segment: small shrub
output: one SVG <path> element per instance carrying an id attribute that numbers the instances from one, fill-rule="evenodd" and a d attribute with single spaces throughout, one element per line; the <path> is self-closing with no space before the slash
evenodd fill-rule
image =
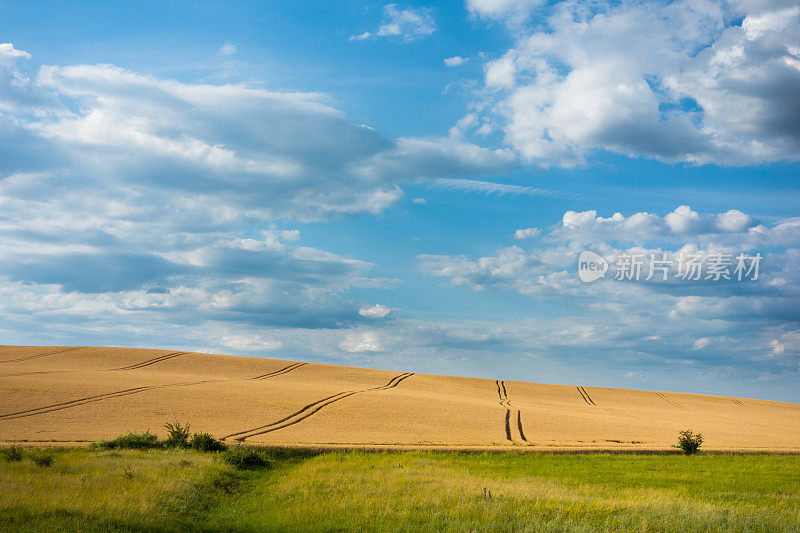
<path id="1" fill-rule="evenodd" d="M 236 446 L 223 452 L 221 456 L 225 462 L 240 470 L 256 469 L 263 468 L 269 468 L 271 465 L 264 451 L 244 446 Z"/>
<path id="2" fill-rule="evenodd" d="M 123 477 L 128 480 L 132 480 L 135 476 L 133 472 L 130 468 L 131 467 L 125 467 L 123 471 Z"/>
<path id="3" fill-rule="evenodd" d="M 149 430 L 143 433 L 130 433 L 108 440 L 92 443 L 92 448 L 109 449 L 151 449 L 161 447 L 157 436 L 149 432 Z"/>
<path id="4" fill-rule="evenodd" d="M 164 446 L 174 448 L 186 448 L 190 446 L 188 441 L 190 433 L 189 432 L 190 427 L 188 423 L 183 425 L 177 422 L 173 423 L 166 423 L 164 426 L 168 431 L 167 439 L 163 442 Z"/>
<path id="5" fill-rule="evenodd" d="M 23 457 L 22 449 L 18 447 L 14 446 L 15 447 L 7 448 L 2 450 L 2 454 L 5 461 L 9 462 L 22 461 Z"/>
<path id="6" fill-rule="evenodd" d="M 49 467 L 53 464 L 54 460 L 54 456 L 49 454 L 36 454 L 31 456 L 31 458 L 35 465 L 41 467 Z"/>
<path id="7" fill-rule="evenodd" d="M 211 435 L 207 433 L 195 433 L 192 437 L 189 443 L 191 448 L 202 452 L 212 452 L 223 451 L 227 449 L 226 444 L 216 439 Z"/>
<path id="8" fill-rule="evenodd" d="M 703 441 L 702 433 L 693 434 L 693 430 L 687 429 L 679 432 L 679 437 L 678 444 L 672 446 L 680 449 L 687 455 L 696 454 Z"/>

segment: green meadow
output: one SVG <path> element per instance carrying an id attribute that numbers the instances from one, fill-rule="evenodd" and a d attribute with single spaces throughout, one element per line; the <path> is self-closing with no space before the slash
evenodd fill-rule
<path id="1" fill-rule="evenodd" d="M 186 531 L 596 531 L 800 531 L 800 456 L 757 454 L 646 455 L 418 452 L 346 452 L 308 453 L 264 449 L 269 465 L 240 471 L 222 460 L 220 453 L 201 453 L 189 450 L 104 450 L 78 448 L 23 451 L 22 457 L 0 458 L 0 531 Z"/>

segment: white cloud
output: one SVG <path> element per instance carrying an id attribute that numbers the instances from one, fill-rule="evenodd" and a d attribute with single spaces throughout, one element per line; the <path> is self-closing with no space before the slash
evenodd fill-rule
<path id="1" fill-rule="evenodd" d="M 779 356 L 784 354 L 786 348 L 785 344 L 781 343 L 776 338 L 770 341 L 771 356 Z"/>
<path id="2" fill-rule="evenodd" d="M 485 80 L 487 87 L 494 88 L 510 88 L 514 86 L 515 78 L 515 66 L 511 57 L 504 57 L 487 64 L 485 70 Z"/>
<path id="3" fill-rule="evenodd" d="M 800 7 L 771 5 L 760 7 L 705 1 L 596 3 L 590 10 L 577 0 L 567 0 L 542 9 L 543 17 L 533 30 L 515 29 L 516 45 L 502 56 L 485 64 L 485 91 L 478 109 L 501 125 L 507 143 L 528 160 L 544 164 L 557 163 L 566 166 L 581 164 L 597 149 L 673 162 L 708 163 L 739 165 L 800 158 L 800 117 L 793 102 L 800 89 Z M 503 19 L 510 2 L 474 0 L 466 3 L 474 13 Z M 742 17 L 742 26 L 730 25 L 729 21 Z"/>
<path id="4" fill-rule="evenodd" d="M 514 185 L 492 182 L 464 179 L 438 178 L 431 186 L 449 190 L 491 195 L 497 195 L 501 196 L 509 194 L 515 195 L 536 196 L 552 196 L 553 192 L 548 190 L 525 186 Z"/>
<path id="5" fill-rule="evenodd" d="M 407 9 L 400 9 L 397 4 L 387 4 L 384 8 L 384 16 L 382 24 L 375 32 L 365 32 L 351 36 L 349 40 L 361 41 L 373 38 L 386 37 L 397 38 L 405 42 L 410 42 L 427 37 L 436 30 L 435 20 L 429 8 Z"/>
<path id="6" fill-rule="evenodd" d="M 719 229 L 730 232 L 742 232 L 754 225 L 752 217 L 736 209 L 732 209 L 724 213 L 717 214 L 717 222 L 716 224 Z"/>
<path id="7" fill-rule="evenodd" d="M 693 350 L 701 350 L 706 347 L 710 343 L 710 339 L 708 338 L 698 338 L 693 342 L 692 347 Z"/>
<path id="8" fill-rule="evenodd" d="M 443 61 L 446 66 L 450 67 L 454 67 L 462 65 L 469 61 L 469 58 L 465 58 L 460 56 L 452 56 L 454 57 L 445 58 Z"/>
<path id="9" fill-rule="evenodd" d="M 14 64 L 20 58 L 28 59 L 32 56 L 28 52 L 16 49 L 12 43 L 0 43 L 0 65 L 10 66 Z"/>
<path id="10" fill-rule="evenodd" d="M 528 19 L 532 12 L 542 4 L 542 0 L 466 0 L 467 9 L 473 14 L 484 18 L 504 20 L 509 23 L 518 24 Z"/>
<path id="11" fill-rule="evenodd" d="M 567 211 L 563 216 L 561 226 L 553 229 L 549 238 L 587 244 L 598 241 L 618 241 L 640 244 L 650 241 L 659 240 L 675 243 L 697 242 L 709 246 L 730 246 L 751 250 L 759 247 L 782 246 L 800 246 L 800 219 L 792 218 L 784 219 L 769 227 L 757 223 L 750 215 L 734 209 L 720 214 L 700 214 L 684 204 L 663 217 L 642 211 L 626 217 L 619 212 L 610 217 L 601 217 L 593 210 L 581 212 Z"/>
<path id="12" fill-rule="evenodd" d="M 493 173 L 513 165 L 514 157 L 509 150 L 488 150 L 457 139 L 387 139 L 372 129 L 351 122 L 338 110 L 327 104 L 325 96 L 313 93 L 283 93 L 239 85 L 190 84 L 140 75 L 109 65 L 63 67 L 42 67 L 36 87 L 28 83 L 16 93 L 0 93 L 0 106 L 20 113 L 13 124 L 15 144 L 29 139 L 33 152 L 53 153 L 66 160 L 58 164 L 97 182 L 94 186 L 108 186 L 111 181 L 138 189 L 190 190 L 199 200 L 206 199 L 241 212 L 241 208 L 257 209 L 261 217 L 287 217 L 306 220 L 359 212 L 377 213 L 403 198 L 395 183 L 423 178 Z M 67 97 L 80 103 L 77 109 L 56 108 L 39 94 L 42 90 L 53 98 Z M 31 155 L 23 164 L 40 170 L 47 160 Z M 10 167 L 14 160 L 0 166 L 0 172 L 20 170 L 26 166 Z M 18 149 L 16 159 L 22 158 L 26 152 Z"/>
<path id="13" fill-rule="evenodd" d="M 233 55 L 238 51 L 235 45 L 231 43 L 225 43 L 218 51 L 218 55 L 224 56 L 228 56 Z"/>
<path id="14" fill-rule="evenodd" d="M 391 287 L 396 281 L 371 277 L 372 264 L 302 244 L 298 224 L 342 215 L 380 213 L 405 197 L 399 184 L 426 178 L 490 172 L 509 167 L 514 158 L 509 151 L 490 151 L 457 139 L 391 139 L 350 120 L 321 94 L 272 91 L 250 85 L 177 82 L 139 74 L 110 65 L 45 66 L 33 80 L 16 72 L 13 65 L 0 65 L 0 142 L 6 149 L 0 161 L 0 292 L 7 303 L 0 306 L 2 321 L 32 332 L 36 317 L 48 316 L 48 325 L 84 335 L 116 329 L 124 321 L 131 339 L 152 339 L 183 324 L 182 335 L 204 339 L 205 345 L 233 351 L 280 349 L 272 330 L 285 328 L 348 330 L 386 311 L 348 298 L 351 288 Z M 218 335 L 215 341 L 201 329 L 213 321 Z M 28 57 L 9 45 L 1 49 L 6 56 Z"/>
<path id="15" fill-rule="evenodd" d="M 383 305 L 379 304 L 376 304 L 359 309 L 359 314 L 365 317 L 374 319 L 383 318 L 387 317 L 392 311 L 390 307 Z"/>
<path id="16" fill-rule="evenodd" d="M 534 227 L 530 228 L 523 228 L 515 230 L 514 238 L 518 240 L 528 239 L 537 237 L 541 234 L 541 230 L 537 228 Z"/>
<path id="17" fill-rule="evenodd" d="M 380 352 L 384 350 L 384 346 L 381 342 L 379 335 L 375 332 L 367 331 L 369 332 L 347 334 L 344 341 L 341 342 L 340 349 L 353 353 L 374 352 Z"/>

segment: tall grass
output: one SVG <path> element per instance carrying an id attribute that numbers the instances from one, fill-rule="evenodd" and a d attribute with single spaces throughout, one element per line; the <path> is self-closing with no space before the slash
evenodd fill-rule
<path id="1" fill-rule="evenodd" d="M 30 461 L 3 463 L 0 467 L 0 531 L 99 531 L 182 530 L 202 522 L 206 512 L 232 491 L 241 479 L 240 474 L 206 454 L 181 450 L 140 451 L 136 450 L 105 451 L 82 449 L 53 449 L 41 452 L 54 457 L 53 466 L 46 468 L 37 467 Z"/>
<path id="2" fill-rule="evenodd" d="M 224 461 L 221 454 L 200 453 L 189 449 L 123 450 L 44 450 L 55 458 L 51 468 L 38 468 L 30 460 L 0 462 L 0 530 L 117 531 L 121 530 L 294 531 L 592 531 L 611 529 L 629 531 L 800 531 L 800 456 L 752 455 L 581 455 L 333 452 L 319 455 L 263 449 L 254 452 L 272 466 L 268 469 L 238 470 Z"/>
<path id="3" fill-rule="evenodd" d="M 800 457 L 756 455 L 654 456 L 417 453 L 385 454 L 349 452 L 327 454 L 258 475 L 263 481 L 221 505 L 209 524 L 223 529 L 233 523 L 245 530 L 442 531 L 589 531 L 610 529 L 628 531 L 800 531 Z"/>

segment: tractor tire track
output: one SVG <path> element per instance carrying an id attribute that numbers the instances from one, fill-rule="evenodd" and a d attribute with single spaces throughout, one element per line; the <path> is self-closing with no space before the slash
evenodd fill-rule
<path id="1" fill-rule="evenodd" d="M 100 401 L 126 396 L 152 390 L 170 387 L 188 386 L 193 385 L 212 382 L 216 380 L 203 380 L 199 381 L 186 382 L 170 384 L 136 387 L 93 396 L 90 396 L 40 407 L 0 415 L 0 421 L 9 420 L 28 417 L 66 409 Z"/>
<path id="2" fill-rule="evenodd" d="M 112 369 L 111 370 L 117 371 L 138 369 L 153 365 L 167 360 L 175 358 L 186 354 L 188 352 L 171 352 L 152 359 L 147 360 L 139 363 L 123 367 Z"/>
<path id="3" fill-rule="evenodd" d="M 688 409 L 677 402 L 669 398 L 665 395 L 663 393 L 657 392 L 656 393 L 657 397 L 658 396 L 666 402 L 676 408 L 684 411 L 688 411 Z"/>
<path id="4" fill-rule="evenodd" d="M 505 423 L 505 427 L 506 439 L 513 444 L 521 444 L 512 434 L 512 411 L 516 412 L 516 427 L 519 438 L 522 442 L 527 443 L 522 424 L 521 417 L 521 413 L 520 409 L 513 405 L 508 398 L 508 394 L 504 380 L 496 380 L 496 384 L 500 405 L 506 408 Z"/>
<path id="5" fill-rule="evenodd" d="M 586 391 L 582 386 L 577 386 L 577 389 L 586 403 L 591 406 L 597 407 L 597 406 Z"/>
<path id="6" fill-rule="evenodd" d="M 602 407 L 597 405 L 583 386 L 577 386 L 578 391 L 581 395 L 581 396 L 588 405 L 593 407 L 597 407 L 606 411 L 612 412 L 618 415 L 635 420 L 639 420 L 634 416 L 626 413 L 617 409 L 611 407 L 603 406 Z"/>
<path id="7" fill-rule="evenodd" d="M 26 361 L 44 357 L 63 353 L 76 350 L 83 348 L 84 347 L 71 347 L 69 348 L 53 351 L 32 355 L 9 360 L 0 361 L 0 364 L 18 362 Z"/>
<path id="8" fill-rule="evenodd" d="M 222 439 L 234 438 L 239 441 L 244 441 L 245 439 L 279 430 L 296 424 L 308 418 L 327 406 L 351 396 L 365 392 L 386 390 L 394 388 L 414 374 L 406 372 L 395 376 L 388 382 L 382 386 L 365 389 L 344 391 L 327 397 L 306 405 L 299 410 L 281 419 L 266 425 L 238 432 L 224 436 Z"/>
<path id="9" fill-rule="evenodd" d="M 523 441 L 527 443 L 527 439 L 524 434 L 521 418 L 521 411 L 517 409 L 517 421 L 518 429 L 520 436 Z"/>
<path id="10" fill-rule="evenodd" d="M 252 380 L 261 380 L 266 379 L 291 372 L 303 366 L 309 364 L 304 362 L 291 364 L 281 369 L 265 374 L 248 379 Z"/>

